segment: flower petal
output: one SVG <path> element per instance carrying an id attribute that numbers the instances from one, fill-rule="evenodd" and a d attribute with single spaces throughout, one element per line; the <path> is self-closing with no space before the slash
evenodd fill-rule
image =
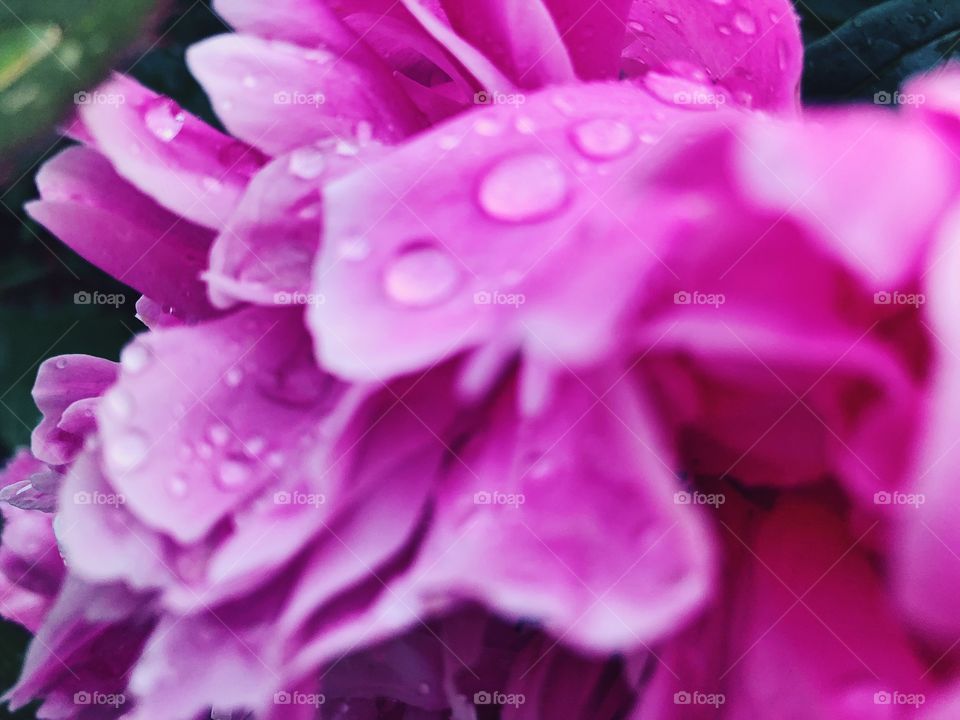
<path id="1" fill-rule="evenodd" d="M 355 63 L 325 50 L 309 50 L 280 41 L 268 41 L 252 36 L 229 34 L 210 38 L 190 47 L 187 58 L 191 71 L 211 97 L 216 111 L 232 134 L 272 155 L 278 155 L 329 137 L 350 139 L 367 134 L 386 142 L 400 140 L 423 126 L 422 118 L 390 75 L 384 70 Z"/>
<path id="2" fill-rule="evenodd" d="M 104 97 L 120 98 L 116 104 L 93 103 L 81 106 L 81 118 L 87 130 L 96 141 L 96 149 L 105 155 L 121 175 L 142 191 L 176 214 L 206 227 L 218 229 L 227 221 L 250 177 L 264 162 L 263 156 L 253 148 L 218 132 L 197 118 L 181 110 L 174 102 L 147 89 L 125 76 L 115 76 L 98 89 Z"/>

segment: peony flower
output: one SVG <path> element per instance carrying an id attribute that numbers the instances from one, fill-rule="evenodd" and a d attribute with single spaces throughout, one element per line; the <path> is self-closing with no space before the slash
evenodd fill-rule
<path id="1" fill-rule="evenodd" d="M 79 142 L 43 166 L 30 214 L 80 254 L 145 295 L 137 310 L 147 327 L 114 363 L 72 355 L 41 368 L 35 395 L 43 416 L 31 450 L 7 470 L 5 501 L 56 507 L 56 539 L 67 573 L 8 611 L 37 632 L 12 704 L 41 698 L 45 717 L 70 717 L 83 698 L 112 698 L 82 711 L 96 718 L 299 717 L 476 717 L 479 705 L 500 705 L 505 717 L 669 717 L 690 691 L 723 693 L 731 718 L 757 717 L 773 696 L 784 717 L 819 695 L 815 718 L 869 713 L 868 691 L 928 689 L 916 658 L 858 532 L 857 523 L 889 524 L 874 494 L 907 488 L 915 438 L 900 425 L 922 414 L 930 364 L 928 338 L 916 308 L 882 300 L 914 291 L 958 185 L 949 127 L 920 114 L 897 116 L 863 108 L 798 116 L 799 32 L 787 1 L 581 4 L 561 1 L 367 3 L 224 0 L 217 7 L 237 30 L 194 46 L 187 57 L 229 136 L 127 78 L 115 76 L 101 89 L 123 103 L 84 105 L 69 132 Z M 810 594 L 810 615 L 778 616 Z M 879 149 L 903 174 L 876 172 Z M 822 508 L 843 492 L 849 513 Z M 753 575 L 756 558 L 779 582 Z M 837 561 L 844 577 L 819 583 Z M 870 622 L 891 624 L 874 638 Z M 764 505 L 764 491 L 787 495 Z"/>

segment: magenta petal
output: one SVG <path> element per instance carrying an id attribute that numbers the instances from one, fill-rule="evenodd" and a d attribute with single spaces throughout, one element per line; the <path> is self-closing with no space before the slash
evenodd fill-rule
<path id="1" fill-rule="evenodd" d="M 553 16 L 558 30 L 567 48 L 578 76 L 581 80 L 618 79 L 628 13 L 634 0 L 606 0 L 594 3 L 584 3 L 577 0 L 544 0 Z"/>
<path id="2" fill-rule="evenodd" d="M 359 149 L 342 141 L 333 141 L 321 147 L 311 146 L 300 148 L 271 162 L 253 178 L 236 213 L 215 241 L 210 254 L 210 270 L 206 275 L 211 297 L 218 306 L 227 307 L 239 301 L 268 305 L 320 302 L 322 298 L 309 296 L 310 273 L 321 237 L 321 185 L 371 160 L 378 152 L 378 146 L 372 144 Z"/>
<path id="3" fill-rule="evenodd" d="M 436 514 L 417 563 L 397 590 L 400 596 L 416 599 L 398 603 L 404 608 L 435 605 L 439 598 L 478 600 L 507 618 L 535 620 L 565 642 L 591 652 L 620 650 L 663 637 L 685 622 L 706 599 L 712 575 L 711 543 L 697 514 L 675 502 L 676 485 L 668 452 L 660 454 L 651 419 L 639 406 L 631 383 L 610 378 L 566 379 L 554 400 L 539 417 L 520 418 L 512 391 L 502 395 L 481 429 L 454 462 L 437 499 Z"/>
<path id="4" fill-rule="evenodd" d="M 207 231 L 169 213 L 118 176 L 105 158 L 92 150 L 75 146 L 66 150 L 42 167 L 37 179 L 42 199 L 28 204 L 26 208 L 30 215 L 86 259 L 125 283 L 167 305 L 177 314 L 189 317 L 204 317 L 213 313 L 200 278 L 211 239 Z"/>
<path id="5" fill-rule="evenodd" d="M 263 156 L 253 148 L 220 133 L 178 107 L 172 100 L 156 94 L 124 76 L 115 76 L 98 89 L 106 95 L 124 98 L 120 105 L 92 104 L 83 106 L 81 116 L 86 128 L 96 141 L 96 148 L 108 158 L 119 174 L 162 205 L 180 216 L 209 228 L 220 228 L 226 223 L 250 177 L 264 162 Z"/>
<path id="6" fill-rule="evenodd" d="M 419 129 L 423 123 L 421 117 L 385 69 L 357 64 L 325 50 L 310 50 L 278 41 L 269 42 L 256 37 L 231 34 L 214 37 L 192 46 L 187 54 L 190 69 L 211 97 L 216 111 L 232 134 L 275 156 L 328 137 L 352 138 L 366 134 L 384 141 L 396 141 Z"/>
<path id="7" fill-rule="evenodd" d="M 666 107 L 634 86 L 609 84 L 580 86 L 575 94 L 558 88 L 529 96 L 521 109 L 498 104 L 463 116 L 408 143 L 386 157 L 325 187 L 324 238 L 311 289 L 326 301 L 310 308 L 308 318 L 323 365 L 348 378 L 388 377 L 430 365 L 461 350 L 490 342 L 542 358 L 546 364 L 580 364 L 596 358 L 616 342 L 616 325 L 650 267 L 658 264 L 656 246 L 660 225 L 672 222 L 633 181 L 623 181 L 667 129 L 679 137 L 687 124 L 704 115 Z M 589 274 L 580 271 L 587 262 L 593 263 Z M 643 236 L 632 229 L 643 223 Z"/>
<path id="8" fill-rule="evenodd" d="M 747 3 L 717 2 L 698 0 L 636 0 L 631 7 L 624 58 L 628 75 L 648 74 L 649 81 L 662 74 L 687 76 L 706 93 L 728 94 L 730 101 L 746 107 L 773 111 L 792 112 L 798 108 L 800 79 L 803 55 L 798 18 L 789 0 L 751 0 Z"/>
<path id="9" fill-rule="evenodd" d="M 543 0 L 484 0 L 466 3 L 461 0 L 443 0 L 442 5 L 449 21 L 456 32 L 498 66 L 518 87 L 533 88 L 552 83 L 568 82 L 575 79 L 573 67 L 564 42 Z"/>
<path id="10" fill-rule="evenodd" d="M 277 466 L 299 437 L 295 429 L 312 422 L 326 409 L 334 383 L 310 363 L 308 340 L 301 330 L 301 313 L 295 310 L 273 311 L 250 310 L 202 325 L 204 343 L 197 343 L 197 328 L 174 328 L 155 331 L 133 342 L 122 355 L 120 380 L 105 397 L 99 413 L 107 473 L 112 485 L 125 496 L 131 509 L 145 524 L 164 531 L 183 542 L 193 542 L 205 534 L 218 521 L 277 477 Z"/>
<path id="11" fill-rule="evenodd" d="M 85 355 L 74 355 L 51 359 L 40 365 L 33 391 L 33 398 L 44 417 L 32 435 L 32 451 L 37 458 L 52 465 L 60 465 L 70 462 L 82 446 L 85 435 L 95 427 L 92 421 L 94 404 L 87 403 L 76 409 L 85 400 L 97 400 L 116 379 L 118 365 L 110 361 Z M 85 421 L 85 415 L 90 419 L 89 423 Z"/>

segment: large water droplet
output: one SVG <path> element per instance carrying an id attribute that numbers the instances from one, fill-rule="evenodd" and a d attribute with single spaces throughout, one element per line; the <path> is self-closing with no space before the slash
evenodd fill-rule
<path id="1" fill-rule="evenodd" d="M 121 389 L 116 389 L 107 395 L 105 399 L 107 408 L 116 416 L 121 419 L 127 419 L 132 416 L 135 406 L 133 397 L 127 392 Z"/>
<path id="2" fill-rule="evenodd" d="M 600 118 L 583 122 L 574 127 L 572 133 L 574 145 L 587 157 L 602 160 L 617 158 L 627 153 L 635 143 L 635 137 L 631 128 L 624 123 L 616 120 Z"/>
<path id="3" fill-rule="evenodd" d="M 493 167 L 484 178 L 480 186 L 479 197 L 480 204 L 487 214 L 496 219 L 509 222 L 529 222 L 544 219 L 556 213 L 564 205 L 569 193 L 569 181 L 564 169 L 556 158 L 542 154 L 526 154 L 504 160 Z"/>
<path id="4" fill-rule="evenodd" d="M 739 11 L 734 15 L 733 22 L 734 26 L 741 32 L 747 35 L 752 35 L 756 33 L 757 27 L 755 19 L 748 13 L 744 11 Z"/>
<path id="5" fill-rule="evenodd" d="M 130 431 L 117 438 L 115 442 L 111 443 L 108 448 L 108 455 L 115 467 L 122 471 L 131 470 L 142 463 L 149 449 L 149 445 L 145 436 L 138 432 Z"/>
<path id="6" fill-rule="evenodd" d="M 455 262 L 448 253 L 431 241 L 425 241 L 412 244 L 398 254 L 390 263 L 385 271 L 384 280 L 385 291 L 390 298 L 404 305 L 415 307 L 429 307 L 447 300 L 457 288 L 460 278 L 460 272 Z"/>
<path id="7" fill-rule="evenodd" d="M 250 479 L 252 472 L 248 461 L 241 459 L 226 459 L 220 464 L 218 476 L 220 486 L 225 489 L 232 490 L 240 488 Z"/>
<path id="8" fill-rule="evenodd" d="M 166 97 L 159 97 L 149 102 L 144 111 L 144 121 L 148 129 L 159 139 L 164 142 L 170 142 L 179 134 L 185 123 L 185 114 L 176 103 Z"/>
<path id="9" fill-rule="evenodd" d="M 321 176 L 326 168 L 326 158 L 323 152 L 316 148 L 305 147 L 293 151 L 290 156 L 288 166 L 290 173 L 299 178 L 305 180 L 312 180 Z"/>
<path id="10" fill-rule="evenodd" d="M 137 374 L 147 367 L 150 361 L 150 353 L 148 349 L 138 342 L 134 342 L 125 349 L 122 354 L 121 361 L 122 368 L 128 372 L 133 374 Z"/>
<path id="11" fill-rule="evenodd" d="M 177 498 L 182 498 L 187 494 L 188 488 L 188 482 L 181 476 L 175 475 L 170 478 L 168 485 L 168 489 L 173 496 Z"/>

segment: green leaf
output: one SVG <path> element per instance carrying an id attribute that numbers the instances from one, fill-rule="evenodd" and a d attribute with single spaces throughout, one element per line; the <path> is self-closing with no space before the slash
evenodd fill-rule
<path id="1" fill-rule="evenodd" d="M 935 68 L 960 54 L 960 1 L 951 0 L 795 0 L 802 17 L 807 44 L 803 86 L 804 99 L 808 102 L 831 102 L 871 99 L 877 92 L 895 92 L 909 76 Z"/>
<path id="2" fill-rule="evenodd" d="M 33 137 L 50 129 L 66 112 L 75 93 L 92 88 L 103 78 L 121 51 L 131 45 L 141 35 L 154 4 L 154 0 L 9 0 L 4 0 L 0 6 L 0 155 L 4 156 Z"/>

